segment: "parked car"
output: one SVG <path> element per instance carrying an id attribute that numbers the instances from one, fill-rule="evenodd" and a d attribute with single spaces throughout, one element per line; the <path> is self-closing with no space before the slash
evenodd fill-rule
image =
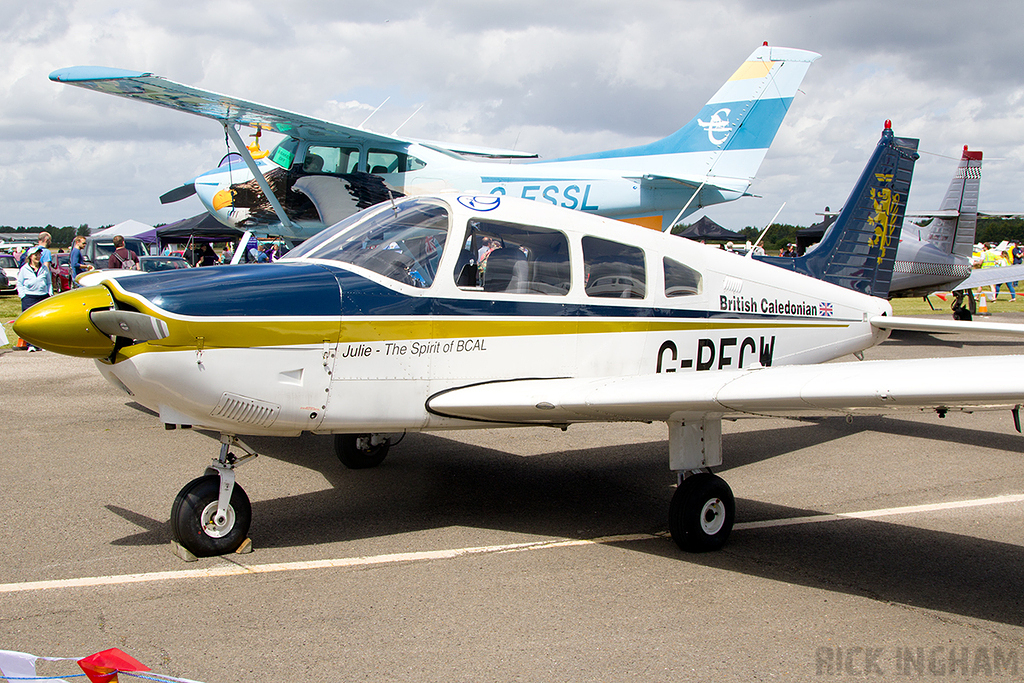
<path id="1" fill-rule="evenodd" d="M 6 276 L 7 283 L 0 285 L 0 293 L 9 293 L 16 291 L 18 271 L 18 259 L 14 255 L 8 254 L 0 254 L 0 268 Z"/>
<path id="2" fill-rule="evenodd" d="M 139 270 L 146 272 L 157 272 L 191 267 L 184 257 L 176 256 L 140 256 L 139 263 Z"/>
<path id="3" fill-rule="evenodd" d="M 111 278 L 118 279 L 145 274 L 188 268 L 192 268 L 184 258 L 172 256 L 140 256 L 138 269 L 116 269 L 94 270 L 79 276 L 78 283 L 82 286 L 91 286 L 97 284 L 103 280 Z"/>
<path id="4" fill-rule="evenodd" d="M 55 294 L 61 292 L 67 291 L 71 289 L 70 268 L 70 254 L 66 253 L 58 253 L 53 256 L 53 271 L 52 275 L 53 285 L 53 290 Z"/>
<path id="5" fill-rule="evenodd" d="M 82 258 L 96 269 L 101 270 L 109 268 L 109 259 L 115 250 L 111 239 L 88 237 Z M 136 238 L 126 237 L 124 242 L 126 247 L 140 257 L 149 254 L 149 250 L 145 243 Z"/>

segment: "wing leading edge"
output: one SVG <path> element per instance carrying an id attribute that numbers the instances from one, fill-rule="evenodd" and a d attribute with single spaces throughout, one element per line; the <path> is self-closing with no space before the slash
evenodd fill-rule
<path id="1" fill-rule="evenodd" d="M 49 75 L 49 80 L 87 89 L 149 103 L 234 125 L 242 125 L 283 134 L 305 140 L 335 141 L 362 140 L 370 142 L 394 144 L 407 144 L 420 141 L 377 133 L 360 128 L 348 126 L 174 82 L 147 72 L 92 66 L 78 66 L 56 70 Z M 458 153 L 496 158 L 533 158 L 536 154 L 493 148 L 430 142 L 429 144 Z"/>
<path id="2" fill-rule="evenodd" d="M 845 414 L 881 414 L 903 410 L 960 410 L 1010 408 L 1024 403 L 1024 388 L 1018 378 L 1024 370 L 1024 355 L 834 363 L 698 373 L 657 374 L 616 378 L 568 378 L 509 380 L 475 385 L 441 392 L 428 400 L 427 409 L 441 416 L 500 423 L 559 425 L 587 421 L 670 421 L 687 414 L 775 416 L 805 416 Z M 977 382 L 979 375 L 987 378 L 985 382 Z"/>

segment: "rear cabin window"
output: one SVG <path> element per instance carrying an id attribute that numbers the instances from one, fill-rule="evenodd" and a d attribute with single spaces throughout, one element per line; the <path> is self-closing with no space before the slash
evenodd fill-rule
<path id="1" fill-rule="evenodd" d="M 540 227 L 472 219 L 469 223 L 461 254 L 457 262 L 454 275 L 457 285 L 463 289 L 483 291 L 556 296 L 563 296 L 569 293 L 571 277 L 568 240 L 562 232 Z"/>
<path id="2" fill-rule="evenodd" d="M 374 174 L 402 173 L 419 170 L 425 167 L 426 163 L 416 157 L 403 153 L 398 153 L 386 150 L 370 149 L 367 155 L 367 171 Z"/>
<path id="3" fill-rule="evenodd" d="M 306 173 L 315 174 L 332 174 L 336 175 L 353 173 L 357 170 L 359 158 L 359 148 L 336 146 L 311 146 L 307 148 L 302 164 L 301 170 Z"/>
<path id="4" fill-rule="evenodd" d="M 582 239 L 584 259 L 585 290 L 587 295 L 592 297 L 642 299 L 646 294 L 646 275 L 644 253 L 640 248 L 599 238 L 587 236 Z"/>
<path id="5" fill-rule="evenodd" d="M 702 278 L 699 272 L 671 258 L 664 257 L 664 266 L 665 292 L 667 297 L 675 297 L 696 295 L 701 293 L 702 287 Z"/>

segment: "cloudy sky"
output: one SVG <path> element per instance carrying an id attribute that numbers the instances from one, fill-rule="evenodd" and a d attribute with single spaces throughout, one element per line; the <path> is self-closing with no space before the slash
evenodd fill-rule
<path id="1" fill-rule="evenodd" d="M 649 142 L 669 134 L 691 118 L 752 50 L 763 42 L 819 52 L 751 189 L 762 199 L 749 198 L 707 209 L 708 216 L 731 228 L 766 224 L 783 202 L 788 202 L 778 221 L 808 226 L 825 205 L 841 206 L 889 118 L 898 134 L 922 139 L 910 202 L 910 210 L 937 209 L 964 145 L 985 152 L 981 205 L 991 211 L 1024 211 L 1024 3 L 849 0 L 730 1 L 648 0 L 481 0 L 360 2 L 313 0 L 266 3 L 255 0 L 106 2 L 101 0 L 0 1 L 0 146 L 0 225 L 104 225 L 132 219 L 151 224 L 169 222 L 203 211 L 196 198 L 161 207 L 158 196 L 217 164 L 226 149 L 221 128 L 212 121 L 49 82 L 50 71 L 73 65 L 101 65 L 149 71 L 176 81 L 352 125 L 358 124 L 387 97 L 389 101 L 366 125 L 388 134 L 424 105 L 400 133 L 414 137 L 530 150 L 550 158 Z"/>

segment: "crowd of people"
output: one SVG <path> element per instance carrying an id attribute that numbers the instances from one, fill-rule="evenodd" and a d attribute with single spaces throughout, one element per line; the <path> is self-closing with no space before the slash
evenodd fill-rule
<path id="1" fill-rule="evenodd" d="M 22 312 L 54 294 L 54 281 L 59 275 L 50 246 L 53 240 L 49 232 L 39 232 L 36 245 L 28 248 L 15 250 L 14 255 L 18 260 L 19 266 L 16 288 Z M 194 267 L 205 267 L 230 263 L 236 247 L 228 242 L 219 254 L 212 244 L 207 242 L 200 244 L 190 243 L 180 252 L 173 251 L 170 245 L 165 246 L 162 255 L 181 255 Z M 103 265 L 108 269 L 138 269 L 140 255 L 127 247 L 123 236 L 117 235 L 112 238 L 114 250 Z M 85 259 L 84 250 L 87 239 L 83 236 L 76 236 L 73 241 L 68 263 L 68 279 L 71 287 L 77 287 L 76 276 L 95 268 Z M 278 260 L 285 251 L 277 243 L 263 243 L 250 243 L 241 261 L 251 263 L 268 263 Z M 37 347 L 19 341 L 15 348 L 39 351 Z"/>
<path id="2" fill-rule="evenodd" d="M 993 243 L 975 245 L 972 261 L 975 267 L 985 268 L 1000 267 L 1011 265 L 1021 265 L 1024 261 L 1024 247 L 1015 243 L 997 245 Z M 1007 282 L 1006 287 L 1010 295 L 1010 301 L 1015 303 L 1016 297 L 1015 282 Z M 990 287 L 990 293 L 993 300 L 997 300 L 1001 285 L 997 284 Z"/>

